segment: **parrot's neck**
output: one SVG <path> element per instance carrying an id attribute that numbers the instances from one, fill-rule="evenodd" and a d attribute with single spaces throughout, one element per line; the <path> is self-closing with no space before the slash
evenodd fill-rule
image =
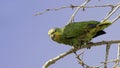
<path id="1" fill-rule="evenodd" d="M 61 40 L 64 40 L 63 34 L 63 30 L 65 29 L 61 28 L 60 29 L 58 28 L 59 29 L 56 33 L 55 31 L 54 38 L 52 38 L 53 40 L 59 43 L 60 43 L 64 42 Z"/>

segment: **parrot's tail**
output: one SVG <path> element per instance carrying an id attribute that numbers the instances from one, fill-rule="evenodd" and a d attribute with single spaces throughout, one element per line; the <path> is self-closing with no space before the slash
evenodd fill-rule
<path id="1" fill-rule="evenodd" d="M 110 21 L 104 21 L 106 22 L 102 22 L 96 26 L 99 28 L 101 28 L 102 31 L 105 27 L 106 28 L 112 24 L 112 22 Z"/>

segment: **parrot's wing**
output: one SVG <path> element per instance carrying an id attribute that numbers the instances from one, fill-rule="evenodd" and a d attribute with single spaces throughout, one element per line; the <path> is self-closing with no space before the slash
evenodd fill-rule
<path id="1" fill-rule="evenodd" d="M 76 36 L 84 35 L 88 30 L 89 32 L 90 27 L 91 28 L 97 27 L 95 26 L 100 22 L 96 21 L 86 21 L 82 22 L 77 22 L 71 23 L 65 26 L 64 28 L 64 32 L 63 33 L 64 37 L 69 38 L 78 37 Z"/>

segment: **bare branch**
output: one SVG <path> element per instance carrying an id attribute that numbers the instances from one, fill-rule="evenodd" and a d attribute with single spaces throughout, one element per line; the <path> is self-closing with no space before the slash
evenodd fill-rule
<path id="1" fill-rule="evenodd" d="M 47 11 L 56 11 L 67 8 L 72 8 L 69 6 L 63 6 L 63 7 L 50 9 L 47 9 L 42 12 L 38 12 L 33 15 L 36 16 L 49 12 Z"/>
<path id="2" fill-rule="evenodd" d="M 120 67 L 119 65 L 120 59 L 120 43 L 118 43 L 118 49 L 117 58 L 115 62 L 114 68 Z"/>
<path id="3" fill-rule="evenodd" d="M 106 47 L 106 55 L 105 59 L 104 68 L 107 68 L 107 63 L 106 63 L 108 60 L 109 51 L 110 47 L 111 44 L 107 44 Z"/>
<path id="4" fill-rule="evenodd" d="M 118 50 L 117 59 L 120 59 L 120 43 L 118 43 Z M 118 60 L 117 64 L 119 65 L 120 60 L 119 62 Z"/>
<path id="5" fill-rule="evenodd" d="M 65 6 L 57 8 L 49 9 L 47 9 L 42 12 L 38 12 L 33 15 L 36 16 L 46 13 L 50 11 L 57 11 L 68 8 L 72 8 L 73 9 L 79 7 L 79 8 L 83 8 L 83 6 L 81 5 L 79 6 L 70 4 L 72 5 L 68 6 Z M 96 8 L 99 7 L 97 8 L 102 7 L 112 7 L 110 8 L 116 7 L 116 5 L 110 4 L 104 4 L 106 5 L 101 5 L 89 6 L 84 6 L 84 8 Z"/>
<path id="6" fill-rule="evenodd" d="M 111 59 L 113 60 L 109 60 L 105 63 L 107 63 L 113 62 L 120 61 L 120 59 Z M 104 63 L 106 62 L 102 62 L 100 63 Z"/>
<path id="7" fill-rule="evenodd" d="M 100 22 L 104 22 L 110 18 L 120 7 L 120 2 L 116 7 L 112 9 L 113 10 L 108 13 L 110 14 L 106 14 L 108 15 Z"/>
<path id="8" fill-rule="evenodd" d="M 76 57 L 77 58 L 80 65 L 82 65 L 83 68 L 99 68 L 103 65 L 97 66 L 90 66 L 86 64 L 85 63 L 80 57 L 81 53 L 79 56 L 77 53 L 75 53 Z"/>
<path id="9" fill-rule="evenodd" d="M 68 24 L 72 22 L 73 22 L 75 16 L 81 7 L 77 7 L 77 8 L 74 12 L 70 18 L 67 23 Z M 85 2 L 81 5 L 84 9 L 85 5 L 91 0 L 85 0 Z"/>
<path id="10" fill-rule="evenodd" d="M 84 68 L 90 68 L 90 66 L 89 66 L 83 62 L 81 58 L 80 59 L 80 55 L 79 55 L 76 53 L 75 52 L 76 58 L 78 59 L 79 65 L 80 63 L 83 67 Z"/>
<path id="11" fill-rule="evenodd" d="M 119 19 L 120 19 L 120 14 L 111 22 L 113 23 Z"/>
<path id="12" fill-rule="evenodd" d="M 60 59 L 63 58 L 68 55 L 78 50 L 73 48 L 71 49 L 70 50 L 66 52 L 61 54 L 54 58 L 49 60 L 44 64 L 42 68 L 47 68 L 51 65 L 53 64 Z"/>
<path id="13" fill-rule="evenodd" d="M 73 48 L 66 52 L 61 54 L 54 58 L 49 60 L 44 64 L 42 68 L 47 68 L 51 65 L 55 63 L 55 62 L 59 60 L 72 53 L 75 52 L 80 49 L 84 48 L 88 48 L 94 46 L 98 46 L 106 44 L 111 44 L 120 43 L 120 40 L 117 40 L 113 41 L 106 41 L 98 42 L 91 44 L 87 44 L 87 46 L 82 46 L 82 48 L 77 47 L 79 48 L 74 48 L 73 50 Z"/>

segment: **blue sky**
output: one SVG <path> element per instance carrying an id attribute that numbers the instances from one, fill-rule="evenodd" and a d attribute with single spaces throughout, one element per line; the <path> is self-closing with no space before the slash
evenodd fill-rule
<path id="1" fill-rule="evenodd" d="M 69 8 L 57 11 L 52 11 L 39 16 L 34 16 L 32 15 L 39 11 L 43 11 L 48 8 L 54 8 L 64 6 L 69 6 L 70 4 L 77 5 L 81 4 L 84 1 L 76 0 L 49 0 L 51 1 L 45 0 L 31 0 L 33 1 L 27 0 L 1 0 L 0 3 L 0 50 L 0 68 L 41 68 L 44 63 L 48 60 L 64 52 L 68 51 L 68 50 L 72 47 L 61 44 L 59 44 L 51 40 L 47 34 L 47 33 L 50 28 L 59 27 L 63 27 L 66 23 L 73 12 L 73 10 Z M 86 11 L 84 12 L 80 11 L 77 16 L 76 15 L 75 21 L 96 20 L 98 20 L 99 21 L 103 19 L 107 11 L 109 11 L 110 8 L 95 8 L 93 9 L 86 9 Z M 99 47 L 94 47 L 89 50 L 86 50 L 85 54 L 84 55 L 84 61 L 90 65 L 96 65 L 100 62 L 104 61 L 105 50 L 105 46 L 101 46 Z M 108 28 L 104 30 L 108 33 L 107 34 L 96 38 L 91 41 L 95 42 L 93 41 L 112 40 L 116 40 L 120 39 L 119 25 L 120 25 L 119 20 Z M 52 68 L 76 68 L 80 68 L 81 66 L 77 63 L 77 59 L 76 59 L 74 54 L 72 54 L 60 60 L 55 64 L 49 67 Z M 93 0 L 87 5 L 91 5 L 110 4 L 115 4 L 119 2 L 119 0 L 111 0 L 107 1 L 105 0 L 101 0 L 100 2 Z M 110 52 L 110 59 L 114 59 L 116 54 L 116 46 L 112 46 Z M 110 19 L 112 19 L 116 16 L 112 16 L 114 17 Z"/>

